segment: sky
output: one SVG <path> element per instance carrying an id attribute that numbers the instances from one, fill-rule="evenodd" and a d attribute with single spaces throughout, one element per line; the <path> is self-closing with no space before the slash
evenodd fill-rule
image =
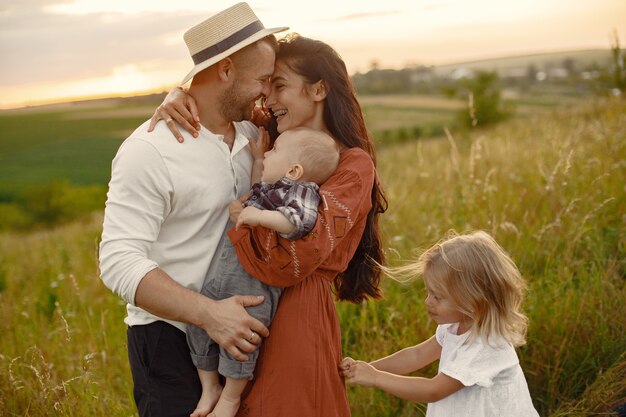
<path id="1" fill-rule="evenodd" d="M 288 1 L 250 0 L 249 4 L 266 27 L 289 26 L 291 31 L 327 42 L 335 48 L 346 62 L 350 73 L 367 71 L 375 61 L 380 68 L 402 68 L 408 65 L 434 65 L 529 53 L 602 48 L 609 48 L 611 31 L 617 30 L 622 47 L 626 47 L 626 0 L 526 0 L 522 1 L 482 0 L 387 0 L 383 1 L 343 0 Z M 186 30 L 213 14 L 235 3 L 231 0 L 0 0 L 0 109 L 95 96 L 127 95 L 167 89 L 177 84 L 193 66 L 182 37 Z"/>

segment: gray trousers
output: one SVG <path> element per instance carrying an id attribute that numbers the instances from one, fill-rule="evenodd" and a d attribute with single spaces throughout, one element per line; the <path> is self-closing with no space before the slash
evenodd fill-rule
<path id="1" fill-rule="evenodd" d="M 217 300 L 228 298 L 234 295 L 265 295 L 265 301 L 260 305 L 246 308 L 248 313 L 268 327 L 275 313 L 282 290 L 281 288 L 269 286 L 251 276 L 244 270 L 237 257 L 236 252 L 229 238 L 224 234 L 216 267 L 205 279 L 200 293 L 212 299 Z M 193 325 L 187 325 L 187 339 L 190 349 L 193 363 L 197 368 L 209 371 L 217 370 L 223 376 L 235 379 L 252 379 L 255 366 L 258 355 L 258 349 L 252 353 L 248 354 L 248 361 L 242 362 L 231 357 L 228 352 L 211 339 L 203 329 Z"/>

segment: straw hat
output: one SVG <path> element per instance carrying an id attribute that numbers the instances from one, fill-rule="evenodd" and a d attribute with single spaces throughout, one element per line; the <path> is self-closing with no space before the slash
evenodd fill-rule
<path id="1" fill-rule="evenodd" d="M 201 23 L 191 28 L 184 34 L 184 38 L 195 66 L 180 84 L 184 84 L 201 71 L 229 56 L 235 52 L 271 34 L 287 30 L 289 27 L 282 27 L 266 29 L 247 3 L 241 2 L 210 17 Z"/>

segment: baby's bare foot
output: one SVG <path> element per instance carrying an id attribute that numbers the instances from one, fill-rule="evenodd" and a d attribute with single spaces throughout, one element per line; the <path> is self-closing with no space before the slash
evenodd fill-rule
<path id="1" fill-rule="evenodd" d="M 221 396 L 217 404 L 209 416 L 210 417 L 234 417 L 239 409 L 240 403 L 240 397 L 234 398 L 226 398 L 223 396 Z"/>
<path id="2" fill-rule="evenodd" d="M 190 417 L 207 417 L 211 411 L 212 411 L 219 399 L 222 391 L 222 386 L 218 384 L 216 385 L 212 385 L 207 389 L 203 389 L 201 397 L 197 405 L 195 410 L 190 414 Z"/>

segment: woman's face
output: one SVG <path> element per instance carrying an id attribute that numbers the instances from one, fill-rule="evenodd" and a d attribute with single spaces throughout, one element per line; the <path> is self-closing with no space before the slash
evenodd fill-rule
<path id="1" fill-rule="evenodd" d="M 311 93 L 312 86 L 306 83 L 303 77 L 295 72 L 282 60 L 276 60 L 275 67 L 271 80 L 270 93 L 266 98 L 265 106 L 269 108 L 276 118 L 278 132 L 281 133 L 289 129 L 297 127 L 308 127 L 314 129 L 323 130 L 322 121 L 322 115 L 323 107 L 319 100 L 315 100 Z"/>

